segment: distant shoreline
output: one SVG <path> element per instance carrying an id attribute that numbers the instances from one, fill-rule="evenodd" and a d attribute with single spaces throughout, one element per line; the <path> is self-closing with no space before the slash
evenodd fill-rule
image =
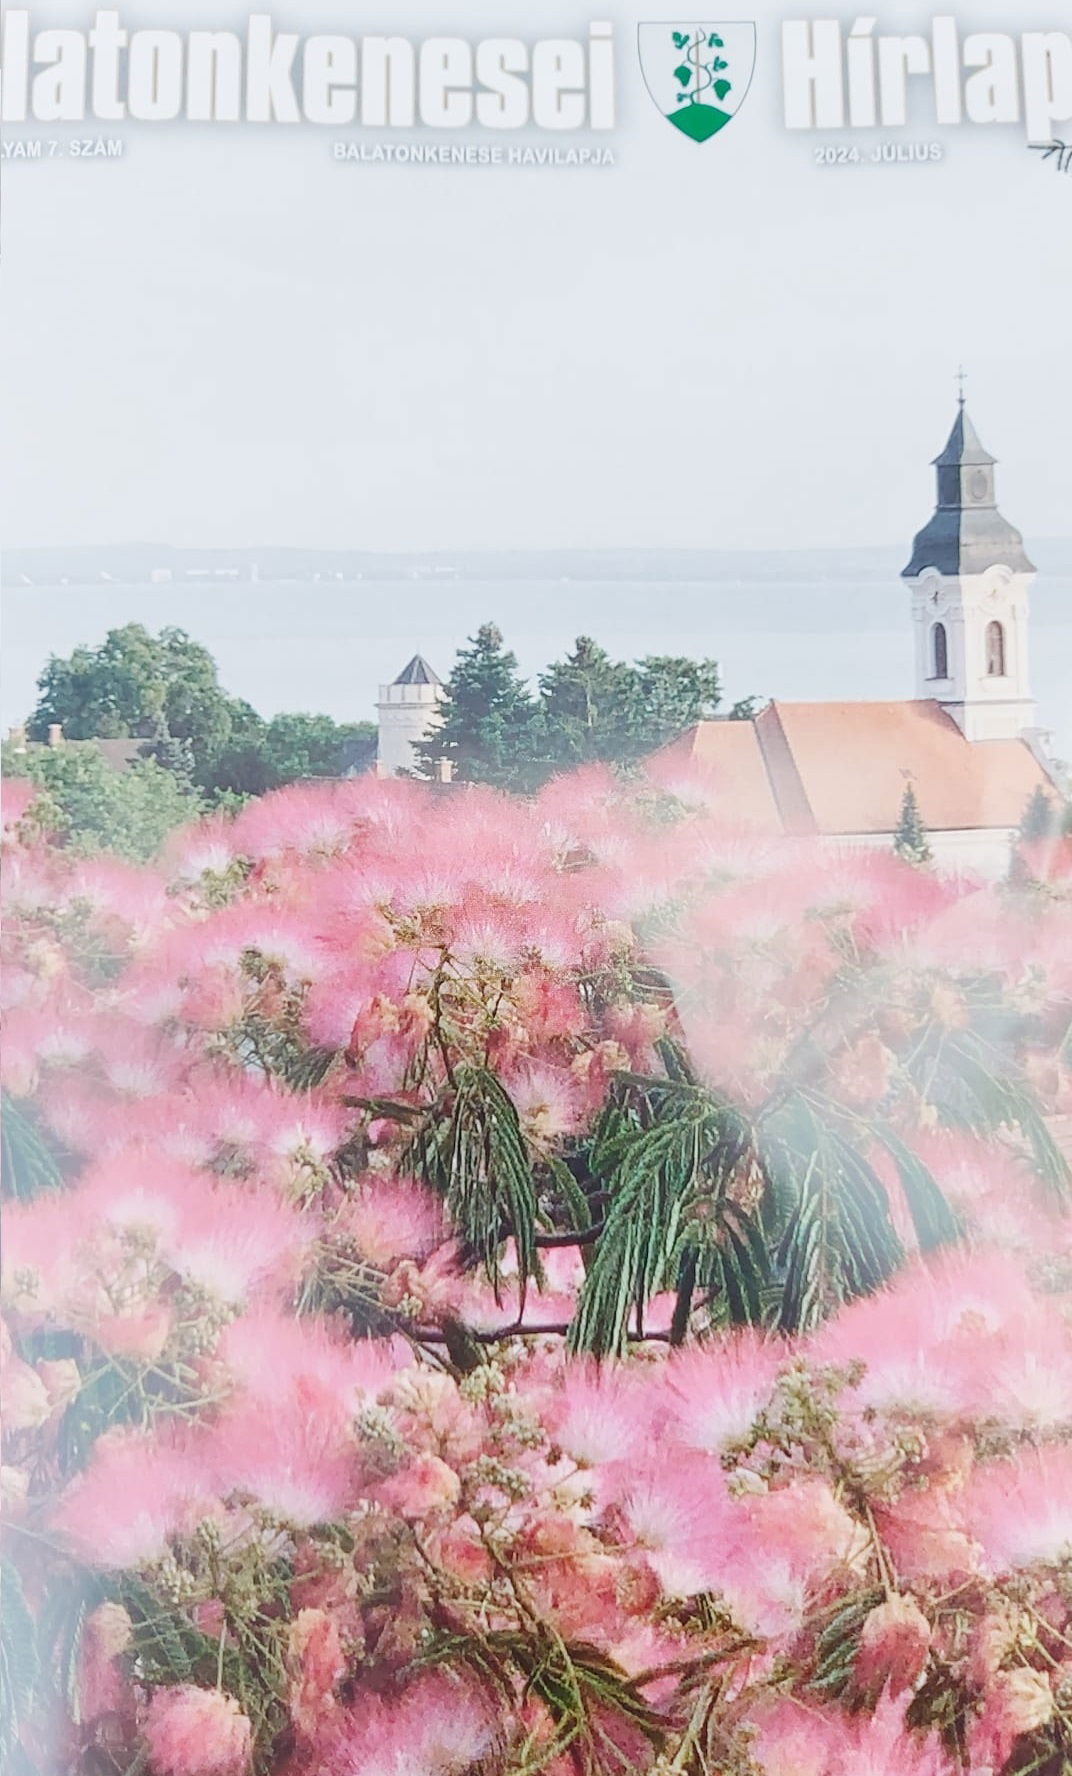
<path id="1" fill-rule="evenodd" d="M 283 548 L 179 549 L 163 545 L 137 543 L 73 548 L 29 548 L 4 550 L 0 585 L 7 592 L 39 587 L 160 586 L 202 588 L 258 584 L 328 585 L 397 582 L 447 586 L 453 581 L 605 583 L 609 581 L 667 581 L 681 584 L 724 579 L 889 579 L 900 575 L 904 546 L 883 545 L 863 548 L 702 550 L 696 549 L 622 549 L 402 552 Z M 1041 571 L 1072 572 L 1072 539 L 1042 539 L 1028 544 L 1040 557 Z"/>

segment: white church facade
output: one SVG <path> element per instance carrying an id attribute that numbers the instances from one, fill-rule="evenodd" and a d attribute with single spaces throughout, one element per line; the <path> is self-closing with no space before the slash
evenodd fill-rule
<path id="1" fill-rule="evenodd" d="M 909 590 L 915 641 L 915 697 L 904 702 L 772 703 L 750 722 L 715 721 L 698 724 L 665 750 L 704 768 L 718 781 L 729 816 L 752 829 L 819 838 L 833 845 L 873 848 L 892 846 L 907 788 L 912 787 L 938 866 L 998 878 L 1008 869 L 1012 844 L 1028 804 L 1038 789 L 1055 798 L 1058 788 L 1036 717 L 1030 682 L 1029 598 L 1035 575 L 1021 536 L 997 509 L 994 457 L 983 447 L 962 398 L 948 442 L 935 463 L 938 496 L 934 514 L 917 536 L 903 578 Z"/>
<path id="2" fill-rule="evenodd" d="M 912 558 L 903 575 L 911 589 L 916 645 L 916 696 L 931 696 L 950 714 L 969 741 L 1016 740 L 1034 731 L 1035 709 L 1030 690 L 1029 593 L 1036 575 L 1020 534 L 1001 516 L 996 503 L 995 460 L 983 447 L 962 403 L 950 439 L 937 462 L 938 504 L 933 518 L 915 539 Z"/>

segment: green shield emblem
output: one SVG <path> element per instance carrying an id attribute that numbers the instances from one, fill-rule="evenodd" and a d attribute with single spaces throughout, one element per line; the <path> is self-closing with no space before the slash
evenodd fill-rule
<path id="1" fill-rule="evenodd" d="M 731 122 L 743 103 L 752 83 L 756 59 L 757 35 L 755 23 L 696 24 L 643 22 L 638 29 L 639 54 L 644 81 L 656 106 L 672 125 L 695 142 L 705 143 Z"/>

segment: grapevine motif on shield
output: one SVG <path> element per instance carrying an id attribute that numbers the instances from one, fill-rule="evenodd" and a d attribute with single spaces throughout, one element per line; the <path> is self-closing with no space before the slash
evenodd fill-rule
<path id="1" fill-rule="evenodd" d="M 752 83 L 756 56 L 756 28 L 754 23 L 667 23 L 641 23 L 638 34 L 641 65 L 646 85 L 658 109 L 677 130 L 697 143 L 707 142 L 730 123 L 744 101 Z"/>
<path id="2" fill-rule="evenodd" d="M 730 64 L 720 52 L 725 48 L 725 40 L 713 31 L 707 37 L 700 28 L 691 37 L 680 30 L 673 33 L 674 48 L 684 53 L 684 59 L 674 71 L 674 76 L 684 90 L 677 95 L 678 104 L 686 108 L 673 114 L 670 120 L 693 139 L 705 140 L 729 120 L 728 115 L 703 98 L 708 91 L 720 102 L 730 95 L 734 83 L 725 77 Z"/>

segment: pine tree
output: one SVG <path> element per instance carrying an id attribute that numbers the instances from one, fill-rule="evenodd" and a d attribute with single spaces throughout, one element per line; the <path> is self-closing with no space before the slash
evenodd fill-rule
<path id="1" fill-rule="evenodd" d="M 893 850 L 899 858 L 917 868 L 925 868 L 933 862 L 933 855 L 928 842 L 913 785 L 908 782 L 903 796 L 898 824 L 894 835 Z"/>
<path id="2" fill-rule="evenodd" d="M 455 779 L 514 789 L 527 789 L 544 774 L 539 768 L 541 723 L 535 706 L 519 673 L 516 656 L 505 648 L 502 634 L 494 624 L 484 624 L 456 658 L 455 667 L 446 685 L 440 726 L 415 749 L 422 771 L 431 774 L 440 759 L 450 761 Z"/>
<path id="3" fill-rule="evenodd" d="M 1039 784 L 1033 793 L 1024 811 L 1018 832 L 1012 844 L 1007 885 L 1016 892 L 1038 886 L 1040 858 L 1044 859 L 1051 848 L 1055 848 L 1068 828 L 1068 809 L 1058 797 L 1050 795 Z M 1043 879 L 1048 872 L 1044 860 L 1040 866 Z"/>
<path id="4" fill-rule="evenodd" d="M 1021 841 L 1028 844 L 1039 843 L 1054 839 L 1060 831 L 1061 821 L 1053 800 L 1039 785 L 1035 790 L 1026 808 L 1020 824 L 1019 835 Z"/>

